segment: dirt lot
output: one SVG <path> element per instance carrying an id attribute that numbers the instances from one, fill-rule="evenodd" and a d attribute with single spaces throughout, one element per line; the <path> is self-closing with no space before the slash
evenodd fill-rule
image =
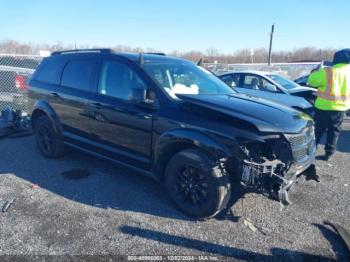
<path id="1" fill-rule="evenodd" d="M 9 199 L 15 196 L 15 201 L 6 213 L 0 212 L 0 255 L 67 255 L 112 255 L 116 254 L 141 255 L 213 255 L 238 259 L 255 258 L 261 260 L 285 259 L 294 261 L 325 260 L 347 260 L 349 256 L 345 245 L 332 229 L 322 224 L 324 220 L 330 220 L 350 229 L 350 120 L 348 119 L 344 126 L 336 159 L 329 163 L 317 161 L 317 171 L 321 178 L 320 183 L 302 177 L 291 193 L 292 205 L 282 209 L 280 204 L 255 193 L 246 193 L 244 199 L 235 202 L 232 208 L 233 215 L 222 215 L 217 218 L 206 221 L 193 221 L 176 210 L 160 186 L 151 180 L 129 171 L 78 152 L 70 151 L 64 158 L 57 160 L 47 160 L 38 153 L 33 136 L 21 138 L 8 138 L 0 140 L 0 208 Z M 62 172 L 74 168 L 87 168 L 91 175 L 78 179 L 73 179 L 62 176 Z M 247 226 L 246 219 L 250 220 L 253 227 Z M 319 147 L 319 155 L 322 151 L 324 147 Z"/>

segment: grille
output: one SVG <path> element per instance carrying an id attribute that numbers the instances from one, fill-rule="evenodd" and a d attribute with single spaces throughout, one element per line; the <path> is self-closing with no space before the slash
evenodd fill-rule
<path id="1" fill-rule="evenodd" d="M 293 150 L 293 154 L 294 158 L 298 161 L 302 161 L 302 159 L 306 157 L 308 155 L 307 153 L 307 149 L 305 148 L 301 148 L 303 149 Z"/>
<path id="2" fill-rule="evenodd" d="M 303 163 L 309 160 L 313 156 L 316 149 L 315 142 L 314 134 L 314 130 L 313 126 L 310 126 L 303 130 L 300 134 L 292 135 L 286 135 L 286 137 L 290 143 L 292 151 L 293 156 L 296 161 L 300 163 Z"/>
<path id="3" fill-rule="evenodd" d="M 290 137 L 289 141 L 292 147 L 293 147 L 304 144 L 306 141 L 306 136 L 304 135 L 298 135 Z"/>

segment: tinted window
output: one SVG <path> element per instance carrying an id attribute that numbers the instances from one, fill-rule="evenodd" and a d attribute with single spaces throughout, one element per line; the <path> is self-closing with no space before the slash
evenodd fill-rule
<path id="1" fill-rule="evenodd" d="M 131 89 L 140 87 L 144 86 L 143 82 L 130 67 L 122 63 L 114 61 L 105 61 L 102 65 L 101 69 L 101 73 L 99 83 L 99 88 L 98 90 L 100 94 L 111 96 L 117 98 L 128 100 L 130 95 Z"/>
<path id="2" fill-rule="evenodd" d="M 50 59 L 52 60 L 44 60 L 44 61 L 40 67 L 38 74 L 36 77 L 36 80 L 47 83 L 54 84 L 59 84 L 62 70 L 65 64 L 65 60 Z"/>
<path id="3" fill-rule="evenodd" d="M 87 91 L 89 91 L 90 84 L 94 73 L 97 68 L 97 62 L 90 60 L 73 60 L 68 63 L 64 70 L 62 77 L 62 85 L 65 86 L 82 90 Z"/>

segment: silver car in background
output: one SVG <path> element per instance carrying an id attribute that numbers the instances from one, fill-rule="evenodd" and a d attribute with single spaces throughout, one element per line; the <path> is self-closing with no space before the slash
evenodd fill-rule
<path id="1" fill-rule="evenodd" d="M 316 89 L 308 87 L 301 86 L 294 82 L 280 75 L 271 72 L 255 71 L 234 71 L 221 74 L 217 76 L 228 85 L 233 88 L 238 92 L 257 97 L 266 99 L 283 104 L 312 115 L 314 114 L 313 104 L 315 97 Z"/>

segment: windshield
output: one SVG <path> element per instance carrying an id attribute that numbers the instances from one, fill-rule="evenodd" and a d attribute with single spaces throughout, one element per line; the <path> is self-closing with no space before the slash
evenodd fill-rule
<path id="1" fill-rule="evenodd" d="M 271 74 L 266 76 L 268 77 L 280 85 L 284 88 L 288 90 L 298 87 L 300 86 L 296 83 L 286 78 L 279 75 Z"/>
<path id="2" fill-rule="evenodd" d="M 184 61 L 166 61 L 164 62 L 149 62 L 144 64 L 144 68 L 151 78 L 173 98 L 177 99 L 176 94 L 191 94 L 195 95 L 202 94 L 231 94 L 235 92 L 223 82 L 207 70 L 192 63 Z"/>

